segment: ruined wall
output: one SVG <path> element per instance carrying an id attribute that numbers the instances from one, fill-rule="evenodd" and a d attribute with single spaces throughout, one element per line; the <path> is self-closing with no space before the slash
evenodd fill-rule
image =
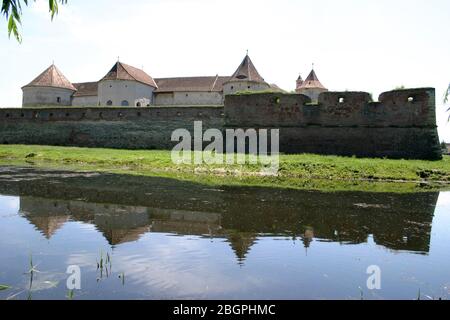
<path id="1" fill-rule="evenodd" d="M 318 104 L 312 104 L 309 97 L 299 94 L 268 93 L 241 95 L 227 95 L 225 99 L 225 107 L 161 107 L 139 108 L 55 108 L 33 109 L 0 109 L 0 143 L 17 144 L 36 144 L 137 149 L 162 149 L 171 148 L 176 144 L 170 141 L 173 130 L 183 128 L 192 131 L 194 121 L 203 121 L 204 130 L 211 128 L 225 129 L 230 128 L 280 129 L 280 151 L 288 153 L 307 153 L 330 154 L 353 156 L 402 158 L 417 159 L 441 159 L 441 154 L 435 116 L 435 90 L 431 88 L 400 90 L 383 93 L 379 98 L 379 102 L 373 102 L 369 94 L 362 92 L 327 92 L 320 94 Z"/>
<path id="2" fill-rule="evenodd" d="M 436 124 L 435 105 L 435 90 L 431 88 L 392 91 L 381 94 L 378 102 L 372 102 L 371 96 L 364 92 L 325 92 L 320 94 L 318 104 L 312 104 L 309 97 L 298 94 L 284 94 L 274 93 L 225 96 L 226 127 L 259 128 L 280 128 L 280 151 L 285 152 L 299 152 L 377 157 L 432 159 L 440 159 L 439 141 Z"/>
<path id="3" fill-rule="evenodd" d="M 177 143 L 171 142 L 171 134 L 175 129 L 184 128 L 193 132 L 194 121 L 201 120 L 204 128 L 223 128 L 223 107 L 203 107 L 117 108 L 98 107 L 94 108 L 75 108 L 16 109 L 0 109 L 0 144 L 34 144 L 49 145 L 135 149 L 166 149 L 171 148 Z"/>

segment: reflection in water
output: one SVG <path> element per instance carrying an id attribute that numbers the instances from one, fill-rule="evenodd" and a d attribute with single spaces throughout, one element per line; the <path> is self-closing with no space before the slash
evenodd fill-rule
<path id="1" fill-rule="evenodd" d="M 391 249 L 425 253 L 429 251 L 431 227 L 438 193 L 396 194 L 340 193 L 327 193 L 257 188 L 231 188 L 213 189 L 187 182 L 178 182 L 168 179 L 114 175 L 59 173 L 43 171 L 37 174 L 27 168 L 14 175 L 14 180 L 3 177 L 0 193 L 20 195 L 20 212 L 48 238 L 69 220 L 94 224 L 112 246 L 138 240 L 144 233 L 153 232 L 226 238 L 235 252 L 239 262 L 244 261 L 247 254 L 258 238 L 266 236 L 283 236 L 302 239 L 306 249 L 314 239 L 350 244 L 365 243 L 371 234 L 376 243 Z"/>
<path id="2" fill-rule="evenodd" d="M 275 285 L 277 279 L 267 279 L 261 283 L 261 265 L 268 264 L 277 274 L 280 288 L 296 280 L 291 278 L 281 283 L 283 272 L 288 277 L 294 275 L 305 285 L 313 278 L 310 273 L 319 268 L 320 276 L 328 278 L 334 271 L 326 268 L 331 263 L 348 263 L 347 270 L 355 270 L 354 262 L 349 263 L 344 253 L 338 257 L 338 248 L 329 246 L 336 244 L 350 249 L 351 245 L 372 243 L 399 253 L 426 258 L 430 253 L 431 234 L 438 193 L 394 194 L 346 192 L 327 193 L 263 188 L 210 187 L 193 183 L 176 181 L 169 179 L 120 175 L 24 169 L 0 168 L 0 194 L 19 197 L 19 216 L 31 223 L 50 243 L 62 250 L 74 245 L 54 239 L 64 227 L 78 223 L 86 228 L 93 226 L 104 238 L 113 249 L 129 250 L 123 264 L 134 267 L 127 271 L 137 273 L 133 278 L 137 284 L 144 280 L 139 278 L 147 272 L 149 235 L 176 235 L 179 240 L 160 240 L 152 246 L 160 251 L 161 265 L 151 264 L 155 274 L 171 274 L 161 277 L 146 275 L 147 282 L 163 291 L 168 290 L 178 297 L 184 297 L 177 288 L 186 282 L 183 288 L 185 296 L 191 297 L 212 290 L 199 287 L 189 296 L 187 288 L 200 281 L 198 277 L 204 276 L 205 283 L 213 283 L 212 277 L 214 270 L 208 270 L 205 261 L 212 261 L 195 251 L 195 243 L 187 241 L 192 237 L 211 241 L 218 240 L 224 243 L 235 253 L 234 264 L 243 267 L 249 264 L 258 277 L 254 278 L 250 275 L 241 281 L 246 281 L 249 288 Z M 320 255 L 312 259 L 310 269 L 303 269 L 301 276 L 293 270 L 283 269 L 283 265 L 297 265 L 290 257 L 283 261 L 274 261 L 279 253 L 266 248 L 277 247 L 276 242 L 281 239 L 300 242 L 309 257 L 316 252 Z M 238 294 L 239 282 L 237 278 L 235 283 L 228 281 L 221 289 L 224 295 L 227 288 L 239 297 L 248 298 L 252 296 L 247 293 Z M 230 271 L 222 261 L 221 253 L 217 251 L 215 260 L 222 265 L 223 279 Z M 314 293 L 297 293 L 291 289 L 283 291 L 298 297 L 309 297 Z M 89 260 L 86 255 L 74 249 L 77 264 L 84 259 Z M 254 249 L 259 260 L 253 260 L 248 257 Z M 188 272 L 194 264 L 204 271 Z M 69 238 L 79 242 L 84 236 L 80 234 Z M 171 298 L 163 296 L 153 293 L 155 298 Z M 362 255 L 359 250 L 349 256 Z M 179 277 L 177 281 L 170 281 L 169 277 Z M 215 244 L 210 250 L 220 250 Z M 371 255 L 377 256 L 376 251 L 370 251 Z M 215 297 L 221 298 L 220 289 Z M 267 298 L 283 297 L 266 295 Z M 171 269 L 177 263 L 179 268 Z M 158 246 L 167 242 L 162 248 Z"/>

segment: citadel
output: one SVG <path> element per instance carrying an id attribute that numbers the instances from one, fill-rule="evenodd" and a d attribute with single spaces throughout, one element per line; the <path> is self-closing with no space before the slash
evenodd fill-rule
<path id="1" fill-rule="evenodd" d="M 277 85 L 267 83 L 257 70 L 250 58 L 247 54 L 235 72 L 230 76 L 212 76 L 161 78 L 153 78 L 142 70 L 118 61 L 99 82 L 71 83 L 57 67 L 53 64 L 35 79 L 23 87 L 23 107 L 44 106 L 70 106 L 77 107 L 100 106 L 133 106 L 137 107 L 160 106 L 167 106 L 224 105 L 224 95 L 247 91 L 256 92 L 284 92 Z M 296 87 L 296 92 L 310 97 L 313 101 L 317 101 L 319 94 L 328 91 L 319 81 L 313 69 L 304 82 L 300 76 L 297 80 Z"/>
<path id="2" fill-rule="evenodd" d="M 56 66 L 52 65 L 35 79 L 23 87 L 23 108 L 0 109 L 0 144 L 27 144 L 130 149 L 149 149 L 172 150 L 178 142 L 172 140 L 172 134 L 180 128 L 195 134 L 195 123 L 201 122 L 203 131 L 211 129 L 222 132 L 241 129 L 258 133 L 272 129 L 279 130 L 279 153 L 307 153 L 365 157 L 383 157 L 409 159 L 441 159 L 442 155 L 436 123 L 436 94 L 434 88 L 424 88 L 393 90 L 382 93 L 375 100 L 369 92 L 352 91 L 336 92 L 327 90 L 321 83 L 313 69 L 304 82 L 300 76 L 297 80 L 296 92 L 288 93 L 264 80 L 247 54 L 235 72 L 230 76 L 154 78 L 142 70 L 117 61 L 107 74 L 97 82 L 71 83 Z M 203 150 L 204 146 L 195 143 L 195 150 Z"/>

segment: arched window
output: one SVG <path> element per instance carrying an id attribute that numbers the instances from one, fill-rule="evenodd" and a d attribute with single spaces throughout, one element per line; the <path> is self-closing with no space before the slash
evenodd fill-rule
<path id="1" fill-rule="evenodd" d="M 121 103 L 121 106 L 129 106 L 129 102 L 125 100 L 124 99 Z"/>
<path id="2" fill-rule="evenodd" d="M 107 106 L 112 106 L 113 102 L 110 100 L 107 101 Z"/>

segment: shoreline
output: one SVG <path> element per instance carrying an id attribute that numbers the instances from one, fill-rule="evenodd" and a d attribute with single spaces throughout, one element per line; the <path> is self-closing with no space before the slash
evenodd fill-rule
<path id="1" fill-rule="evenodd" d="M 440 161 L 405 160 L 376 159 L 305 154 L 295 155 L 280 155 L 280 167 L 278 176 L 260 175 L 260 166 L 251 164 L 239 165 L 214 165 L 174 164 L 171 159 L 171 152 L 158 150 L 132 150 L 24 145 L 0 145 L 0 166 L 45 168 L 50 169 L 63 169 L 75 171 L 87 171 L 161 177 L 215 186 L 223 185 L 234 186 L 253 186 L 310 190 L 329 192 L 338 191 L 362 191 L 403 193 L 450 190 L 450 157 L 446 156 Z"/>

